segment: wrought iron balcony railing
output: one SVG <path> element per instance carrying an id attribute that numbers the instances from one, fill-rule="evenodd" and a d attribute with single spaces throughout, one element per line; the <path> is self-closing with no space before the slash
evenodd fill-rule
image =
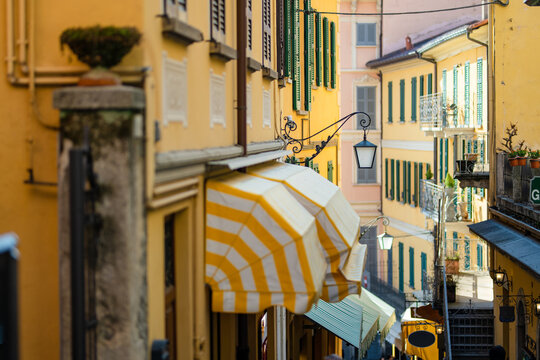
<path id="1" fill-rule="evenodd" d="M 442 130 L 443 126 L 443 122 L 445 117 L 444 104 L 443 100 L 442 93 L 435 93 L 437 94 L 432 94 L 420 96 L 419 107 L 420 105 L 420 123 L 421 129 L 425 131 Z"/>
<path id="2" fill-rule="evenodd" d="M 423 214 L 437 222 L 439 222 L 440 202 L 443 196 L 447 196 L 446 207 L 446 222 L 454 222 L 458 220 L 458 203 L 455 194 L 456 189 L 451 188 L 447 189 L 431 180 L 421 180 L 420 185 L 420 207 Z"/>
<path id="3" fill-rule="evenodd" d="M 438 93 L 421 96 L 419 102 L 420 122 L 420 126 L 423 131 L 430 131 L 437 132 L 441 131 L 450 132 L 454 134 L 468 132 L 482 126 L 484 119 L 481 111 L 479 111 L 474 107 L 472 102 L 469 104 L 453 104 L 443 97 L 443 93 Z"/>

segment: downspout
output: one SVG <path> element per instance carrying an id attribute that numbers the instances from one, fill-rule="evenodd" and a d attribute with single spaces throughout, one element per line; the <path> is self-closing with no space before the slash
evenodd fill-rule
<path id="1" fill-rule="evenodd" d="M 246 73 L 247 69 L 246 52 L 247 33 L 246 18 L 246 0 L 237 0 L 237 52 L 238 56 L 237 63 L 237 142 L 243 149 L 243 156 L 247 155 L 247 142 L 246 113 Z"/>
<path id="2" fill-rule="evenodd" d="M 380 143 L 381 159 L 380 163 L 381 169 L 380 173 L 381 175 L 381 184 L 382 182 L 382 165 L 384 160 L 382 155 L 383 145 L 382 147 L 383 135 L 383 131 L 384 125 L 383 127 L 384 120 L 382 115 L 383 113 L 383 97 L 384 91 L 383 74 L 381 70 L 380 69 L 378 74 L 380 79 L 380 116 L 381 120 L 380 135 Z M 384 213 L 383 208 L 384 201 L 382 200 L 384 199 L 383 192 L 383 188 L 381 185 L 380 189 L 381 199 L 381 207 L 380 212 L 383 216 Z"/>
<path id="3" fill-rule="evenodd" d="M 380 0 L 380 5 L 381 9 L 380 14 L 380 23 L 379 42 L 379 57 L 382 57 L 383 51 L 383 15 L 384 11 L 383 2 L 385 0 Z M 382 82 L 382 78 L 381 76 L 381 80 Z"/>
<path id="4" fill-rule="evenodd" d="M 27 51 L 28 41 L 26 25 L 26 0 L 19 0 L 19 38 L 17 42 L 19 49 L 19 62 L 24 72 L 27 68 L 27 63 L 28 49 Z"/>
<path id="5" fill-rule="evenodd" d="M 424 58 L 418 51 L 414 51 L 418 59 L 426 61 L 433 64 L 434 66 L 434 92 L 432 93 L 437 93 L 438 91 L 438 73 L 437 64 L 436 60 L 428 58 Z M 434 178 L 436 179 L 438 171 L 438 148 L 437 139 L 438 138 L 434 137 L 433 142 L 433 146 L 434 150 L 433 155 L 433 170 L 432 170 Z M 441 182 L 444 179 L 440 179 Z"/>
<path id="6" fill-rule="evenodd" d="M 497 136 L 496 132 L 497 128 L 496 124 L 496 120 L 495 87 L 495 60 L 494 56 L 495 51 L 494 44 L 494 5 L 489 5 L 488 34 L 488 55 L 487 57 L 488 63 L 488 128 L 490 145 L 489 148 L 490 159 L 489 160 L 490 164 L 489 189 L 488 206 L 496 206 L 497 192 L 497 181 L 496 177 L 497 173 L 497 165 L 496 142 Z"/>
<path id="7" fill-rule="evenodd" d="M 6 5 L 6 36 L 7 52 L 6 57 L 7 69 L 7 73 L 8 81 L 12 82 L 14 80 L 15 64 L 14 36 L 14 0 L 7 0 Z"/>

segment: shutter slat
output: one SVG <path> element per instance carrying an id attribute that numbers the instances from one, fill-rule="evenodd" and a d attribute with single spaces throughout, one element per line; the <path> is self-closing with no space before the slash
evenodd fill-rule
<path id="1" fill-rule="evenodd" d="M 400 81 L 400 122 L 404 122 L 405 120 L 405 81 L 406 80 L 402 79 Z"/>
<path id="2" fill-rule="evenodd" d="M 328 18 L 324 17 L 323 22 L 323 31 L 324 35 L 323 40 L 323 45 L 324 67 L 324 86 L 328 88 L 330 83 L 329 78 L 330 78 L 329 73 L 330 50 L 329 47 L 329 35 Z"/>
<path id="3" fill-rule="evenodd" d="M 337 79 L 336 58 L 336 32 L 335 23 L 331 21 L 330 25 L 331 39 L 330 37 L 331 53 L 330 55 L 331 59 L 331 88 L 334 89 L 336 88 Z"/>
<path id="4" fill-rule="evenodd" d="M 395 160 L 393 159 L 391 159 L 391 180 L 390 199 L 393 200 L 394 200 L 395 196 Z"/>
<path id="5" fill-rule="evenodd" d="M 417 92 L 416 94 L 417 86 L 417 79 L 418 78 L 414 77 L 411 80 L 411 121 L 416 121 L 417 107 Z"/>
<path id="6" fill-rule="evenodd" d="M 323 66 L 322 65 L 322 47 L 321 16 L 319 12 L 315 16 L 316 43 L 315 55 L 316 59 L 316 86 L 322 86 L 322 70 Z"/>
<path id="7" fill-rule="evenodd" d="M 393 122 L 393 107 L 392 100 L 393 102 L 392 95 L 392 81 L 388 82 L 388 122 L 391 123 Z"/>
<path id="8" fill-rule="evenodd" d="M 431 95 L 433 91 L 432 89 L 433 85 L 433 82 L 432 77 L 434 76 L 430 73 L 429 75 L 428 73 L 427 84 L 427 94 L 430 95 Z"/>
<path id="9" fill-rule="evenodd" d="M 388 185 L 388 177 L 389 179 L 388 172 L 388 158 L 386 158 L 385 161 L 385 197 L 388 198 L 389 198 Z"/>

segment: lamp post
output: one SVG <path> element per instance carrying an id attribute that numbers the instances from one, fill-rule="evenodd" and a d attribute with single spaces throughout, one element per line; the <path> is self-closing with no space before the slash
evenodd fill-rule
<path id="1" fill-rule="evenodd" d="M 381 250 L 391 250 L 394 237 L 387 233 L 387 227 L 389 224 L 389 218 L 385 216 L 379 216 L 370 221 L 363 226 L 367 228 L 360 234 L 359 241 L 360 241 L 367 231 L 376 224 L 377 221 L 381 219 L 383 220 L 383 224 L 385 227 L 385 231 L 377 236 L 379 244 Z"/>
<path id="2" fill-rule="evenodd" d="M 356 116 L 360 116 L 358 123 L 362 128 L 364 132 L 362 141 L 354 145 L 354 150 L 358 168 L 363 169 L 367 169 L 372 168 L 376 153 L 377 146 L 367 140 L 367 131 L 372 121 L 369 115 L 361 110 L 350 114 L 329 125 L 323 129 L 305 138 L 293 138 L 290 133 L 297 129 L 297 124 L 292 120 L 292 116 L 285 116 L 286 121 L 284 126 L 281 130 L 282 136 L 288 144 L 292 145 L 292 150 L 294 154 L 300 153 L 303 149 L 304 145 L 304 141 L 309 140 L 337 124 L 339 124 L 338 128 L 325 140 L 321 141 L 321 144 L 315 146 L 315 153 L 311 156 L 305 158 L 304 162 L 306 165 L 313 159 L 327 146 L 329 142 L 344 125 L 347 121 Z"/>

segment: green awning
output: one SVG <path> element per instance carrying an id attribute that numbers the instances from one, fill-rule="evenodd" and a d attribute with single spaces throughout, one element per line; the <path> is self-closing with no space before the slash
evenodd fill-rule
<path id="1" fill-rule="evenodd" d="M 310 319 L 348 343 L 358 348 L 362 354 L 367 350 L 377 335 L 377 331 L 382 330 L 386 333 L 395 321 L 395 310 L 379 298 L 362 288 L 362 296 L 350 295 L 343 300 L 337 303 L 327 303 L 321 299 L 306 315 Z"/>

